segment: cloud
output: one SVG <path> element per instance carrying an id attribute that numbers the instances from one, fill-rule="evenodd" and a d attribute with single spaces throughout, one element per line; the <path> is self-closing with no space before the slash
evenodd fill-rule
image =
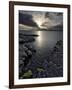
<path id="1" fill-rule="evenodd" d="M 19 24 L 19 30 L 37 30 L 38 28 L 39 27 L 34 27 L 22 24 Z"/>
<path id="2" fill-rule="evenodd" d="M 19 24 L 23 24 L 31 26 L 37 26 L 37 25 L 32 19 L 32 15 L 29 14 L 19 13 Z"/>
<path id="3" fill-rule="evenodd" d="M 20 18 L 19 16 L 19 22 L 20 24 L 24 24 L 28 26 L 36 27 L 41 29 L 45 28 L 43 29 L 47 29 L 57 26 L 61 25 L 59 26 L 63 25 L 63 14 L 62 13 L 54 12 L 48 12 L 34 11 L 20 11 L 19 14 Z"/>

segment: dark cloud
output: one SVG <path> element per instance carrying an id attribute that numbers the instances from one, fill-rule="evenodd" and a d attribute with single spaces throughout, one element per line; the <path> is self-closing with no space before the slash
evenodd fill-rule
<path id="1" fill-rule="evenodd" d="M 19 24 L 22 24 L 32 26 L 37 26 L 37 25 L 32 19 L 32 15 L 21 13 L 19 11 Z"/>
<path id="2" fill-rule="evenodd" d="M 37 27 L 38 29 L 38 27 L 42 29 L 48 29 L 53 27 L 58 26 L 62 27 L 63 25 L 63 13 L 59 12 L 61 13 L 57 12 L 51 12 L 37 11 L 26 11 L 20 10 L 19 13 L 19 24 L 27 25 L 28 26 Z"/>

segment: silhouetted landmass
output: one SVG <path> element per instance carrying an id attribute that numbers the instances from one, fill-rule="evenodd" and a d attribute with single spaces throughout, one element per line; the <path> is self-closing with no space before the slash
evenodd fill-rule
<path id="1" fill-rule="evenodd" d="M 41 28 L 39 28 L 39 30 L 44 31 L 63 31 L 63 25 L 56 25 L 58 26 L 54 26 L 47 29 Z"/>
<path id="2" fill-rule="evenodd" d="M 32 34 L 19 34 L 20 37 L 25 36 L 33 36 L 38 37 L 40 35 Z"/>

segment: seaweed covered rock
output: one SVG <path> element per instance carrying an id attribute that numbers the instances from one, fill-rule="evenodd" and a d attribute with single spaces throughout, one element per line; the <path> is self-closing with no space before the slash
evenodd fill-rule
<path id="1" fill-rule="evenodd" d="M 27 78 L 31 78 L 32 76 L 32 71 L 30 70 L 26 71 L 28 72 L 23 73 L 21 77 L 20 78 L 20 79 Z"/>

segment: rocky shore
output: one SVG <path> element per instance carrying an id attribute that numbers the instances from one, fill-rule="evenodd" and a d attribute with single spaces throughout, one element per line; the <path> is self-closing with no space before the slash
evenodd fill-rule
<path id="1" fill-rule="evenodd" d="M 44 59 L 42 63 L 41 61 L 39 65 L 39 61 L 37 64 L 37 60 L 31 59 L 36 53 L 37 52 L 35 48 L 28 43 L 33 42 L 35 41 L 35 37 L 38 35 L 31 35 L 33 36 L 29 35 L 30 36 L 26 35 L 28 36 L 24 35 L 20 35 L 22 34 L 20 32 L 19 39 L 19 79 L 32 78 L 43 78 L 50 77 L 48 78 L 53 77 L 62 77 L 63 75 L 63 41 L 61 40 L 57 41 L 57 42 L 53 48 L 48 54 L 48 56 L 45 60 Z"/>

